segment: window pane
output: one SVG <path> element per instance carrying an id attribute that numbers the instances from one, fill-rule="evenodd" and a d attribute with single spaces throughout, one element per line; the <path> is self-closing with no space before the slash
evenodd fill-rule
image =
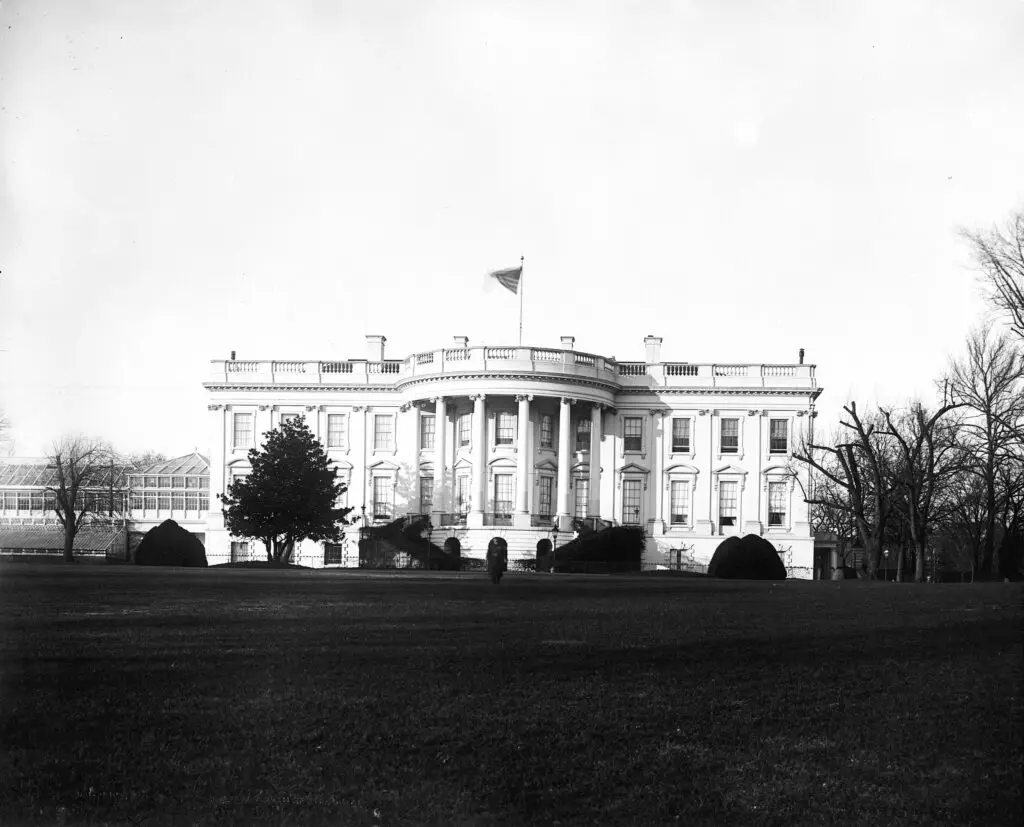
<path id="1" fill-rule="evenodd" d="M 393 480 L 389 477 L 373 477 L 373 515 L 374 519 L 392 519 L 393 509 Z"/>
<path id="2" fill-rule="evenodd" d="M 512 445 L 514 441 L 516 426 L 516 414 L 509 412 L 498 412 L 496 419 L 496 430 L 495 445 Z"/>
<path id="3" fill-rule="evenodd" d="M 172 488 L 185 488 L 185 477 L 181 476 L 176 476 L 172 478 Z"/>
<path id="4" fill-rule="evenodd" d="M 787 483 L 783 482 L 771 482 L 769 485 L 769 526 L 782 526 L 786 525 L 786 489 Z"/>
<path id="5" fill-rule="evenodd" d="M 624 430 L 623 434 L 625 451 L 636 451 L 638 452 L 642 450 L 642 418 L 638 417 L 624 417 Z"/>
<path id="6" fill-rule="evenodd" d="M 327 418 L 328 422 L 328 448 L 344 448 L 346 419 L 346 415 L 342 414 L 329 414 Z"/>
<path id="7" fill-rule="evenodd" d="M 394 448 L 392 439 L 393 435 L 392 429 L 393 419 L 392 415 L 375 415 L 374 420 L 374 432 L 375 436 L 374 449 L 387 450 Z"/>
<path id="8" fill-rule="evenodd" d="M 464 414 L 458 417 L 459 439 L 459 444 L 461 448 L 470 444 L 471 422 L 471 414 Z"/>
<path id="9" fill-rule="evenodd" d="M 540 436 L 541 448 L 549 448 L 553 447 L 553 421 L 551 415 L 544 415 L 541 417 Z"/>
<path id="10" fill-rule="evenodd" d="M 185 508 L 190 511 L 194 511 L 198 510 L 198 495 L 195 493 L 186 493 L 185 498 Z"/>
<path id="11" fill-rule="evenodd" d="M 688 514 L 690 497 L 689 490 L 689 482 L 685 481 L 674 481 L 671 483 L 670 506 L 670 523 L 685 525 L 689 523 L 689 518 Z"/>
<path id="12" fill-rule="evenodd" d="M 420 480 L 420 513 L 428 513 L 432 510 L 434 478 L 431 476 L 423 476 Z"/>
<path id="13" fill-rule="evenodd" d="M 132 510 L 141 510 L 143 506 L 143 498 L 141 494 L 132 493 L 130 500 L 130 506 Z"/>
<path id="14" fill-rule="evenodd" d="M 159 476 L 159 488 L 171 488 L 171 477 L 167 476 Z"/>
<path id="15" fill-rule="evenodd" d="M 635 524 L 639 523 L 639 514 L 641 482 L 638 480 L 623 480 L 623 507 L 622 524 Z"/>
<path id="16" fill-rule="evenodd" d="M 185 495 L 182 493 L 172 493 L 172 508 L 175 510 L 184 510 L 185 506 Z"/>
<path id="17" fill-rule="evenodd" d="M 459 513 L 467 513 L 470 509 L 471 504 L 470 499 L 470 478 L 466 476 L 461 476 L 457 478 L 456 495 L 456 511 Z"/>
<path id="18" fill-rule="evenodd" d="M 541 476 L 539 482 L 538 513 L 543 516 L 550 516 L 552 513 L 552 500 L 553 478 L 548 476 Z"/>
<path id="19" fill-rule="evenodd" d="M 723 418 L 721 421 L 721 453 L 738 453 L 739 433 L 739 420 L 735 418 Z"/>
<path id="20" fill-rule="evenodd" d="M 672 451 L 686 453 L 690 452 L 690 420 L 687 418 L 673 418 L 672 423 Z"/>
<path id="21" fill-rule="evenodd" d="M 432 450 L 435 446 L 435 415 L 421 415 L 420 426 L 421 450 Z"/>
<path id="22" fill-rule="evenodd" d="M 512 475 L 508 474 L 497 474 L 494 479 L 494 513 L 502 515 L 511 515 L 513 509 L 512 494 Z"/>
<path id="23" fill-rule="evenodd" d="M 587 517 L 589 486 L 589 478 L 578 478 L 574 481 L 575 499 L 575 507 L 574 516 L 581 518 Z"/>
<path id="24" fill-rule="evenodd" d="M 770 422 L 770 453 L 788 453 L 788 421 L 784 419 L 772 419 Z"/>
<path id="25" fill-rule="evenodd" d="M 576 430 L 576 451 L 585 451 L 590 450 L 591 419 L 581 419 L 577 421 Z"/>
<path id="26" fill-rule="evenodd" d="M 235 413 L 233 419 L 233 446 L 250 446 L 253 441 L 253 415 L 250 413 Z"/>
<path id="27" fill-rule="evenodd" d="M 170 510 L 170 493 L 159 493 L 158 498 L 158 506 L 159 510 Z"/>
<path id="28" fill-rule="evenodd" d="M 720 524 L 724 526 L 732 526 L 736 525 L 737 512 L 737 493 L 738 483 L 734 481 L 721 481 L 719 487 Z"/>
<path id="29" fill-rule="evenodd" d="M 144 506 L 146 510 L 156 510 L 157 500 L 157 496 L 155 492 L 146 492 L 144 495 Z"/>

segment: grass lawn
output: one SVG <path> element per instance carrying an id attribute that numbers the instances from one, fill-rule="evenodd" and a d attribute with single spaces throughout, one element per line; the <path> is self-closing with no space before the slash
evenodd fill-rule
<path id="1" fill-rule="evenodd" d="M 1022 810 L 1022 588 L 1013 584 L 757 583 L 684 578 L 517 575 L 493 587 L 484 574 L 152 569 L 95 565 L 61 566 L 0 565 L 2 672 L 0 720 L 0 825 L 30 824 L 637 825 L 685 824 L 1020 825 Z"/>

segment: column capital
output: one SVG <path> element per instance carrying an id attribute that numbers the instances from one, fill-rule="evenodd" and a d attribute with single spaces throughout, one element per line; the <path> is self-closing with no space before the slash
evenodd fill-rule
<path id="1" fill-rule="evenodd" d="M 532 402 L 533 400 L 533 394 L 517 394 L 515 397 L 515 401 L 518 403 L 523 401 Z"/>
<path id="2" fill-rule="evenodd" d="M 480 393 L 476 394 L 472 394 L 468 397 L 475 402 L 478 401 L 484 401 L 486 398 L 486 394 Z"/>
<path id="3" fill-rule="evenodd" d="M 219 404 L 210 404 L 209 403 L 208 408 L 209 411 L 213 411 L 220 410 L 224 408 L 224 406 Z"/>
<path id="4" fill-rule="evenodd" d="M 409 411 L 412 406 L 408 403 L 404 403 L 399 407 L 399 411 L 403 413 Z"/>
<path id="5" fill-rule="evenodd" d="M 656 417 L 660 416 L 664 416 L 669 412 L 664 409 L 657 409 L 653 408 L 649 410 L 649 414 Z"/>
<path id="6" fill-rule="evenodd" d="M 438 402 L 445 403 L 447 402 L 447 397 L 443 396 L 434 396 L 429 398 L 429 402 L 436 405 Z"/>
<path id="7" fill-rule="evenodd" d="M 570 405 L 575 404 L 579 401 L 575 398 L 571 397 L 560 397 L 560 404 Z"/>
<path id="8" fill-rule="evenodd" d="M 365 406 L 361 405 L 355 405 L 351 407 L 352 412 L 362 412 L 369 409 Z"/>

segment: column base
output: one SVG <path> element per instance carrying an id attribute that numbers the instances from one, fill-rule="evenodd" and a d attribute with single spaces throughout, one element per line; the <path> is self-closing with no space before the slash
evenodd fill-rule
<path id="1" fill-rule="evenodd" d="M 665 533 L 665 526 L 664 521 L 657 519 L 648 520 L 648 527 L 647 531 L 650 536 L 663 536 Z"/>
<path id="2" fill-rule="evenodd" d="M 531 528 L 531 515 L 528 513 L 515 513 L 513 516 L 513 520 L 512 527 L 515 529 L 527 529 Z"/>
<path id="3" fill-rule="evenodd" d="M 713 523 L 709 520 L 697 520 L 695 526 L 695 530 L 697 534 L 706 535 L 713 535 Z"/>
<path id="4" fill-rule="evenodd" d="M 554 517 L 554 524 L 557 525 L 559 532 L 572 532 L 572 519 L 571 515 L 565 514 L 559 514 Z"/>
<path id="5" fill-rule="evenodd" d="M 484 517 L 483 512 L 478 512 L 470 511 L 467 515 L 466 528 L 484 528 Z"/>

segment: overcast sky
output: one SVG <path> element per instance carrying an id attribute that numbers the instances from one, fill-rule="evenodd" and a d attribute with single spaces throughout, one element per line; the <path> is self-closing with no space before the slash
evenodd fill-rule
<path id="1" fill-rule="evenodd" d="M 642 360 L 645 334 L 664 336 L 664 360 L 792 362 L 801 346 L 817 367 L 826 417 L 848 398 L 894 402 L 931 391 L 933 381 L 985 307 L 958 227 L 988 227 L 1024 204 L 1023 5 L 1019 0 L 896 2 L 594 2 L 421 2 L 159 2 L 155 0 L 3 0 L 0 19 L 0 400 L 14 422 L 18 454 L 40 454 L 65 429 L 103 435 L 123 450 L 206 451 L 205 381 L 213 358 L 364 358 L 366 333 L 386 334 L 389 357 L 446 345 L 458 334 L 477 344 L 516 343 L 519 300 L 504 290 L 484 291 L 484 273 L 526 259 L 524 343 L 551 346 L 574 334 L 578 350 Z"/>

